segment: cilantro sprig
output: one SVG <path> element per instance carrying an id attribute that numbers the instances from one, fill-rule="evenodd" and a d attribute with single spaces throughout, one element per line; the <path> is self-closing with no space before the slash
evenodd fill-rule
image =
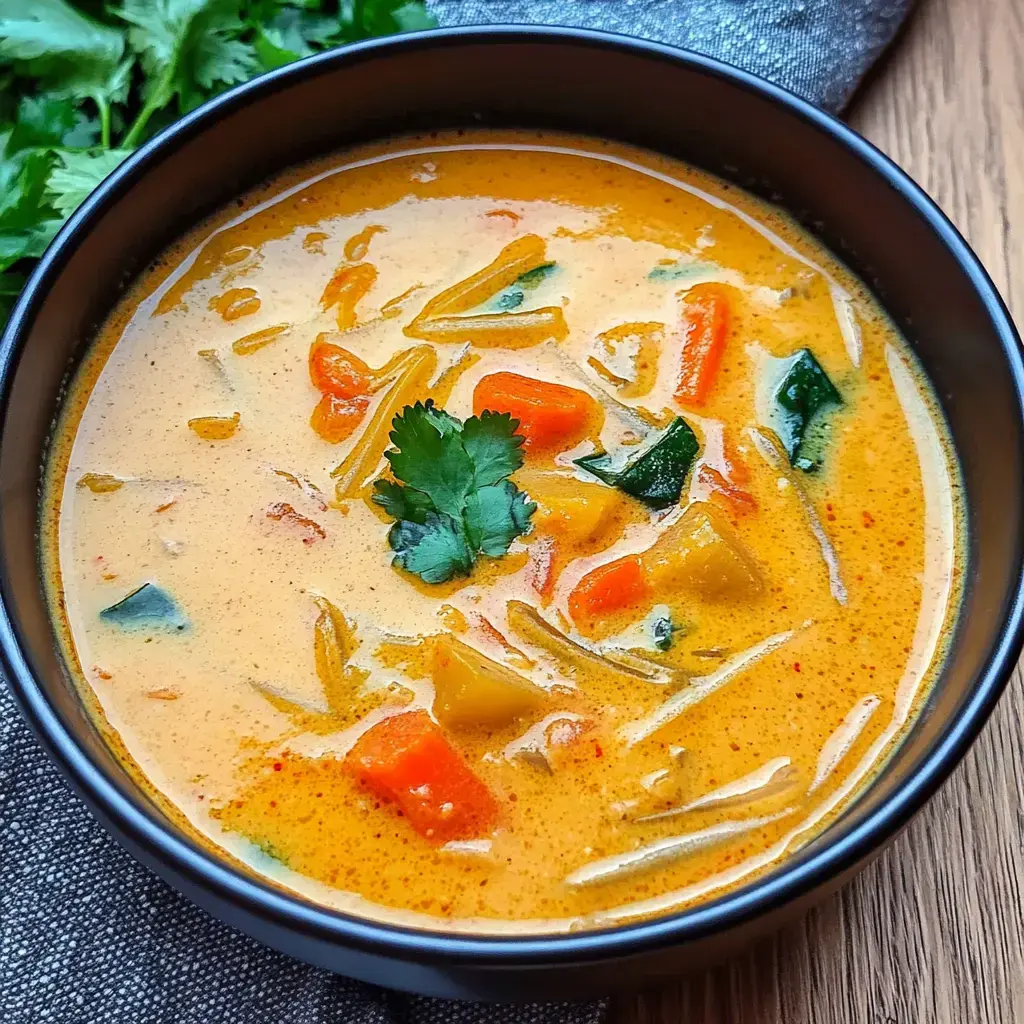
<path id="1" fill-rule="evenodd" d="M 394 565 L 420 576 L 427 583 L 440 583 L 470 573 L 479 554 L 494 557 L 504 555 L 515 538 L 528 532 L 536 505 L 508 479 L 523 463 L 523 436 L 516 433 L 519 423 L 508 414 L 485 411 L 462 422 L 429 401 L 408 406 L 394 418 L 390 438 L 394 447 L 385 453 L 395 478 L 375 481 L 373 500 L 395 521 L 387 537 L 395 554 Z"/>
<path id="2" fill-rule="evenodd" d="M 0 0 L 0 330 L 4 324 L 30 269 L 64 221 L 84 199 L 131 151 L 158 131 L 214 95 L 259 74 L 321 50 L 368 37 L 431 27 L 436 23 L 421 0 L 110 0 Z"/>

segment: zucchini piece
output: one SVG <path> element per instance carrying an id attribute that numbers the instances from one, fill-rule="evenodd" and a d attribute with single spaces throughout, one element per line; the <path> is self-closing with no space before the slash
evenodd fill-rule
<path id="1" fill-rule="evenodd" d="M 157 629 L 172 632 L 185 630 L 188 625 L 187 617 L 170 595 L 156 584 L 146 582 L 114 604 L 99 612 L 100 619 L 125 631 L 136 631 Z"/>
<path id="2" fill-rule="evenodd" d="M 686 477 L 699 450 L 699 445 L 695 434 L 683 418 L 677 417 L 655 440 L 633 456 L 621 467 L 616 467 L 616 460 L 606 453 L 596 453 L 574 460 L 575 464 L 604 482 L 615 487 L 657 509 L 678 503 Z"/>
<path id="3" fill-rule="evenodd" d="M 805 472 L 813 472 L 820 468 L 831 433 L 831 425 L 823 414 L 844 404 L 841 395 L 809 349 L 804 348 L 786 361 L 785 367 L 773 396 L 773 426 L 780 438 L 793 466 Z"/>

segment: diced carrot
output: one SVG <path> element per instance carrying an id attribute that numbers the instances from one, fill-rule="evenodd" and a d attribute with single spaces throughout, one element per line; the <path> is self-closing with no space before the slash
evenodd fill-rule
<path id="1" fill-rule="evenodd" d="M 315 408 L 310 420 L 311 427 L 324 440 L 333 444 L 339 443 L 350 437 L 362 420 L 369 405 L 369 399 L 365 397 L 342 398 L 330 393 L 325 393 Z"/>
<path id="2" fill-rule="evenodd" d="M 476 416 L 485 410 L 510 413 L 519 423 L 518 432 L 525 437 L 525 447 L 533 449 L 569 448 L 584 438 L 591 429 L 600 429 L 603 413 L 600 405 L 585 391 L 508 372 L 498 372 L 483 377 L 474 389 L 473 408 Z"/>
<path id="3" fill-rule="evenodd" d="M 724 288 L 714 284 L 697 285 L 686 293 L 683 300 L 683 335 L 680 374 L 675 393 L 677 400 L 688 405 L 703 405 L 718 373 L 729 329 L 729 301 Z"/>
<path id="4" fill-rule="evenodd" d="M 370 391 L 373 372 L 365 362 L 347 350 L 324 339 L 330 335 L 319 335 L 312 343 L 309 354 L 309 370 L 312 383 L 321 393 L 334 395 L 340 398 L 349 398 L 366 395 Z"/>
<path id="5" fill-rule="evenodd" d="M 725 474 L 732 483 L 738 485 L 743 485 L 750 481 L 750 470 L 726 431 L 723 437 L 723 452 L 725 463 Z"/>
<path id="6" fill-rule="evenodd" d="M 758 510 L 758 503 L 752 494 L 732 484 L 716 469 L 706 464 L 702 464 L 697 471 L 697 480 L 711 491 L 710 498 L 717 503 L 726 505 L 730 510 L 739 513 L 752 512 Z"/>
<path id="7" fill-rule="evenodd" d="M 598 567 L 587 574 L 579 581 L 569 596 L 569 611 L 575 623 L 579 624 L 639 603 L 647 594 L 648 587 L 638 555 L 624 557 Z"/>
<path id="8" fill-rule="evenodd" d="M 449 742 L 441 730 L 424 711 L 413 711 L 396 715 L 379 722 L 361 736 L 347 756 L 345 764 L 361 783 L 382 799 L 393 801 L 416 831 L 430 840 L 441 843 L 451 840 L 478 838 L 492 830 L 499 818 L 499 805 L 487 787 L 466 764 L 462 756 Z"/>

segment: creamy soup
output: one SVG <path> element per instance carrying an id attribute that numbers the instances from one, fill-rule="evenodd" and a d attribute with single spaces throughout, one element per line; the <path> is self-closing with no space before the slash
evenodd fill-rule
<path id="1" fill-rule="evenodd" d="M 907 346 L 861 284 L 781 212 L 689 166 L 601 141 L 540 134 L 483 132 L 401 139 L 346 153 L 288 173 L 240 199 L 170 248 L 138 281 L 104 326 L 71 387 L 50 464 L 43 537 L 54 610 L 69 662 L 110 743 L 161 805 L 204 842 L 253 872 L 320 903 L 384 920 L 472 931 L 540 932 L 602 926 L 683 908 L 750 881 L 815 837 L 868 782 L 912 722 L 939 664 L 958 600 L 962 528 L 955 461 L 931 392 Z"/>

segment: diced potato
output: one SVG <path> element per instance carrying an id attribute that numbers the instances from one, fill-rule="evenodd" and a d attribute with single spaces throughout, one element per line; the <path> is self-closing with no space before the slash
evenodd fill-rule
<path id="1" fill-rule="evenodd" d="M 609 527 L 617 511 L 621 509 L 624 502 L 622 495 L 614 489 L 600 484 L 585 483 L 571 476 L 548 471 L 525 470 L 518 473 L 516 478 L 519 485 L 539 507 L 533 521 L 535 532 L 542 534 L 547 533 L 572 543 L 596 541 Z"/>
<path id="2" fill-rule="evenodd" d="M 764 585 L 762 574 L 757 564 L 719 512 L 708 503 L 694 502 L 685 511 L 677 523 L 670 527 L 642 557 L 642 563 L 654 588 L 685 588 L 711 599 L 729 599 L 750 597 L 760 593 Z"/>
<path id="3" fill-rule="evenodd" d="M 505 726 L 517 717 L 540 708 L 547 698 L 544 690 L 506 667 L 489 659 L 453 636 L 444 634 L 434 642 L 432 673 L 435 688 L 434 715 L 443 725 L 455 729 Z"/>

